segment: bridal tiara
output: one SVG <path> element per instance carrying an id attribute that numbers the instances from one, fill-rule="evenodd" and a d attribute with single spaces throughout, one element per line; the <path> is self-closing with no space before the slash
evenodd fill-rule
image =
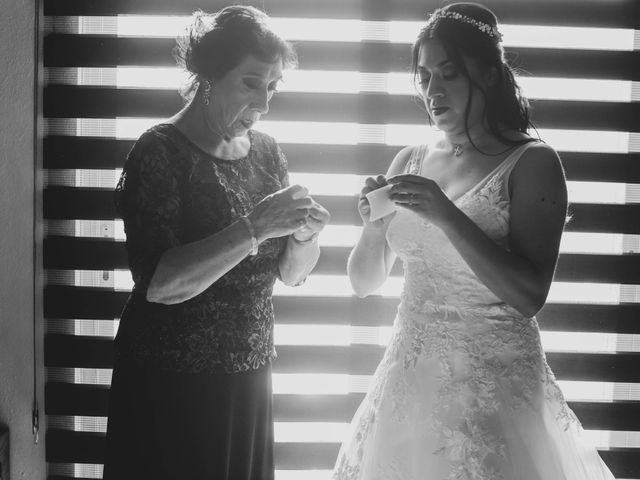
<path id="1" fill-rule="evenodd" d="M 502 40 L 502 36 L 496 27 L 459 13 L 450 11 L 438 11 L 430 16 L 428 23 L 434 22 L 440 19 L 450 19 L 469 24 L 475 27 L 482 32 L 493 38 L 497 38 L 500 42 Z"/>

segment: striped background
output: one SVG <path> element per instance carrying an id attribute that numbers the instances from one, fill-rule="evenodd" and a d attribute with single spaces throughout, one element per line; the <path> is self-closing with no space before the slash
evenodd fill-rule
<path id="1" fill-rule="evenodd" d="M 303 288 L 276 287 L 278 361 L 274 365 L 277 479 L 328 479 L 343 432 L 363 394 L 388 337 L 401 285 L 401 266 L 395 265 L 393 275 L 377 295 L 363 300 L 351 296 L 345 270 L 346 258 L 360 230 L 355 201 L 364 176 L 384 172 L 400 146 L 431 136 L 407 75 L 411 42 L 425 13 L 441 4 L 430 0 L 266 0 L 248 3 L 264 8 L 273 18 L 275 28 L 296 43 L 300 59 L 299 70 L 289 73 L 259 128 L 276 136 L 289 159 L 292 181 L 308 185 L 313 196 L 332 212 L 332 222 L 321 238 L 323 252 L 318 266 Z M 639 2 L 632 0 L 485 0 L 501 19 L 509 57 L 522 67 L 522 84 L 534 103 L 534 119 L 542 137 L 559 150 L 568 176 L 572 219 L 563 238 L 560 261 L 548 303 L 539 316 L 549 360 L 570 403 L 617 478 L 640 479 L 640 141 Z M 228 3 L 219 1 L 119 0 L 45 0 L 44 178 L 45 286 L 46 442 L 50 479 L 100 478 L 113 338 L 131 280 L 127 267 L 122 224 L 115 216 L 111 194 L 128 149 L 143 130 L 182 107 L 176 88 L 183 79 L 170 57 L 174 37 L 195 7 L 215 11 Z"/>

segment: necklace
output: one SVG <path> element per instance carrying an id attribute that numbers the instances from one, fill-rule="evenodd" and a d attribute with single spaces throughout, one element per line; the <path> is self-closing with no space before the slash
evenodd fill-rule
<path id="1" fill-rule="evenodd" d="M 461 144 L 453 144 L 453 154 L 457 157 L 461 156 L 464 150 L 463 149 Z"/>

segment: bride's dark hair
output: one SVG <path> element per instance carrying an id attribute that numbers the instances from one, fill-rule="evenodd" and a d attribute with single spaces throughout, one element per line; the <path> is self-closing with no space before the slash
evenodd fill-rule
<path id="1" fill-rule="evenodd" d="M 418 61 L 420 49 L 428 40 L 436 39 L 443 45 L 448 57 L 462 74 L 469 80 L 469 97 L 466 109 L 465 126 L 467 136 L 472 143 L 468 130 L 468 119 L 474 86 L 485 96 L 484 119 L 491 133 L 504 143 L 511 146 L 523 143 L 506 137 L 501 131 L 505 128 L 528 134 L 529 128 L 534 128 L 530 120 L 530 106 L 528 100 L 522 95 L 521 90 L 515 79 L 514 68 L 506 61 L 496 16 L 491 10 L 477 3 L 462 2 L 448 5 L 433 12 L 425 26 L 421 30 L 412 48 L 412 73 L 415 83 L 418 79 Z M 488 69 L 495 68 L 497 75 L 495 83 L 485 89 L 472 80 L 463 60 L 463 55 L 476 60 L 481 68 Z M 455 13 L 461 15 L 472 21 L 481 22 L 474 24 L 454 17 Z"/>

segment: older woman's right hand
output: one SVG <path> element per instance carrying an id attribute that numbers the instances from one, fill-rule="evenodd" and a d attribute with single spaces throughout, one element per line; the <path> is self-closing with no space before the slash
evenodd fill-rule
<path id="1" fill-rule="evenodd" d="M 309 197 L 307 188 L 299 185 L 292 185 L 269 195 L 256 205 L 248 217 L 254 227 L 258 243 L 270 238 L 286 236 L 294 232 L 306 224 L 309 213 L 314 204 L 313 200 Z"/>

